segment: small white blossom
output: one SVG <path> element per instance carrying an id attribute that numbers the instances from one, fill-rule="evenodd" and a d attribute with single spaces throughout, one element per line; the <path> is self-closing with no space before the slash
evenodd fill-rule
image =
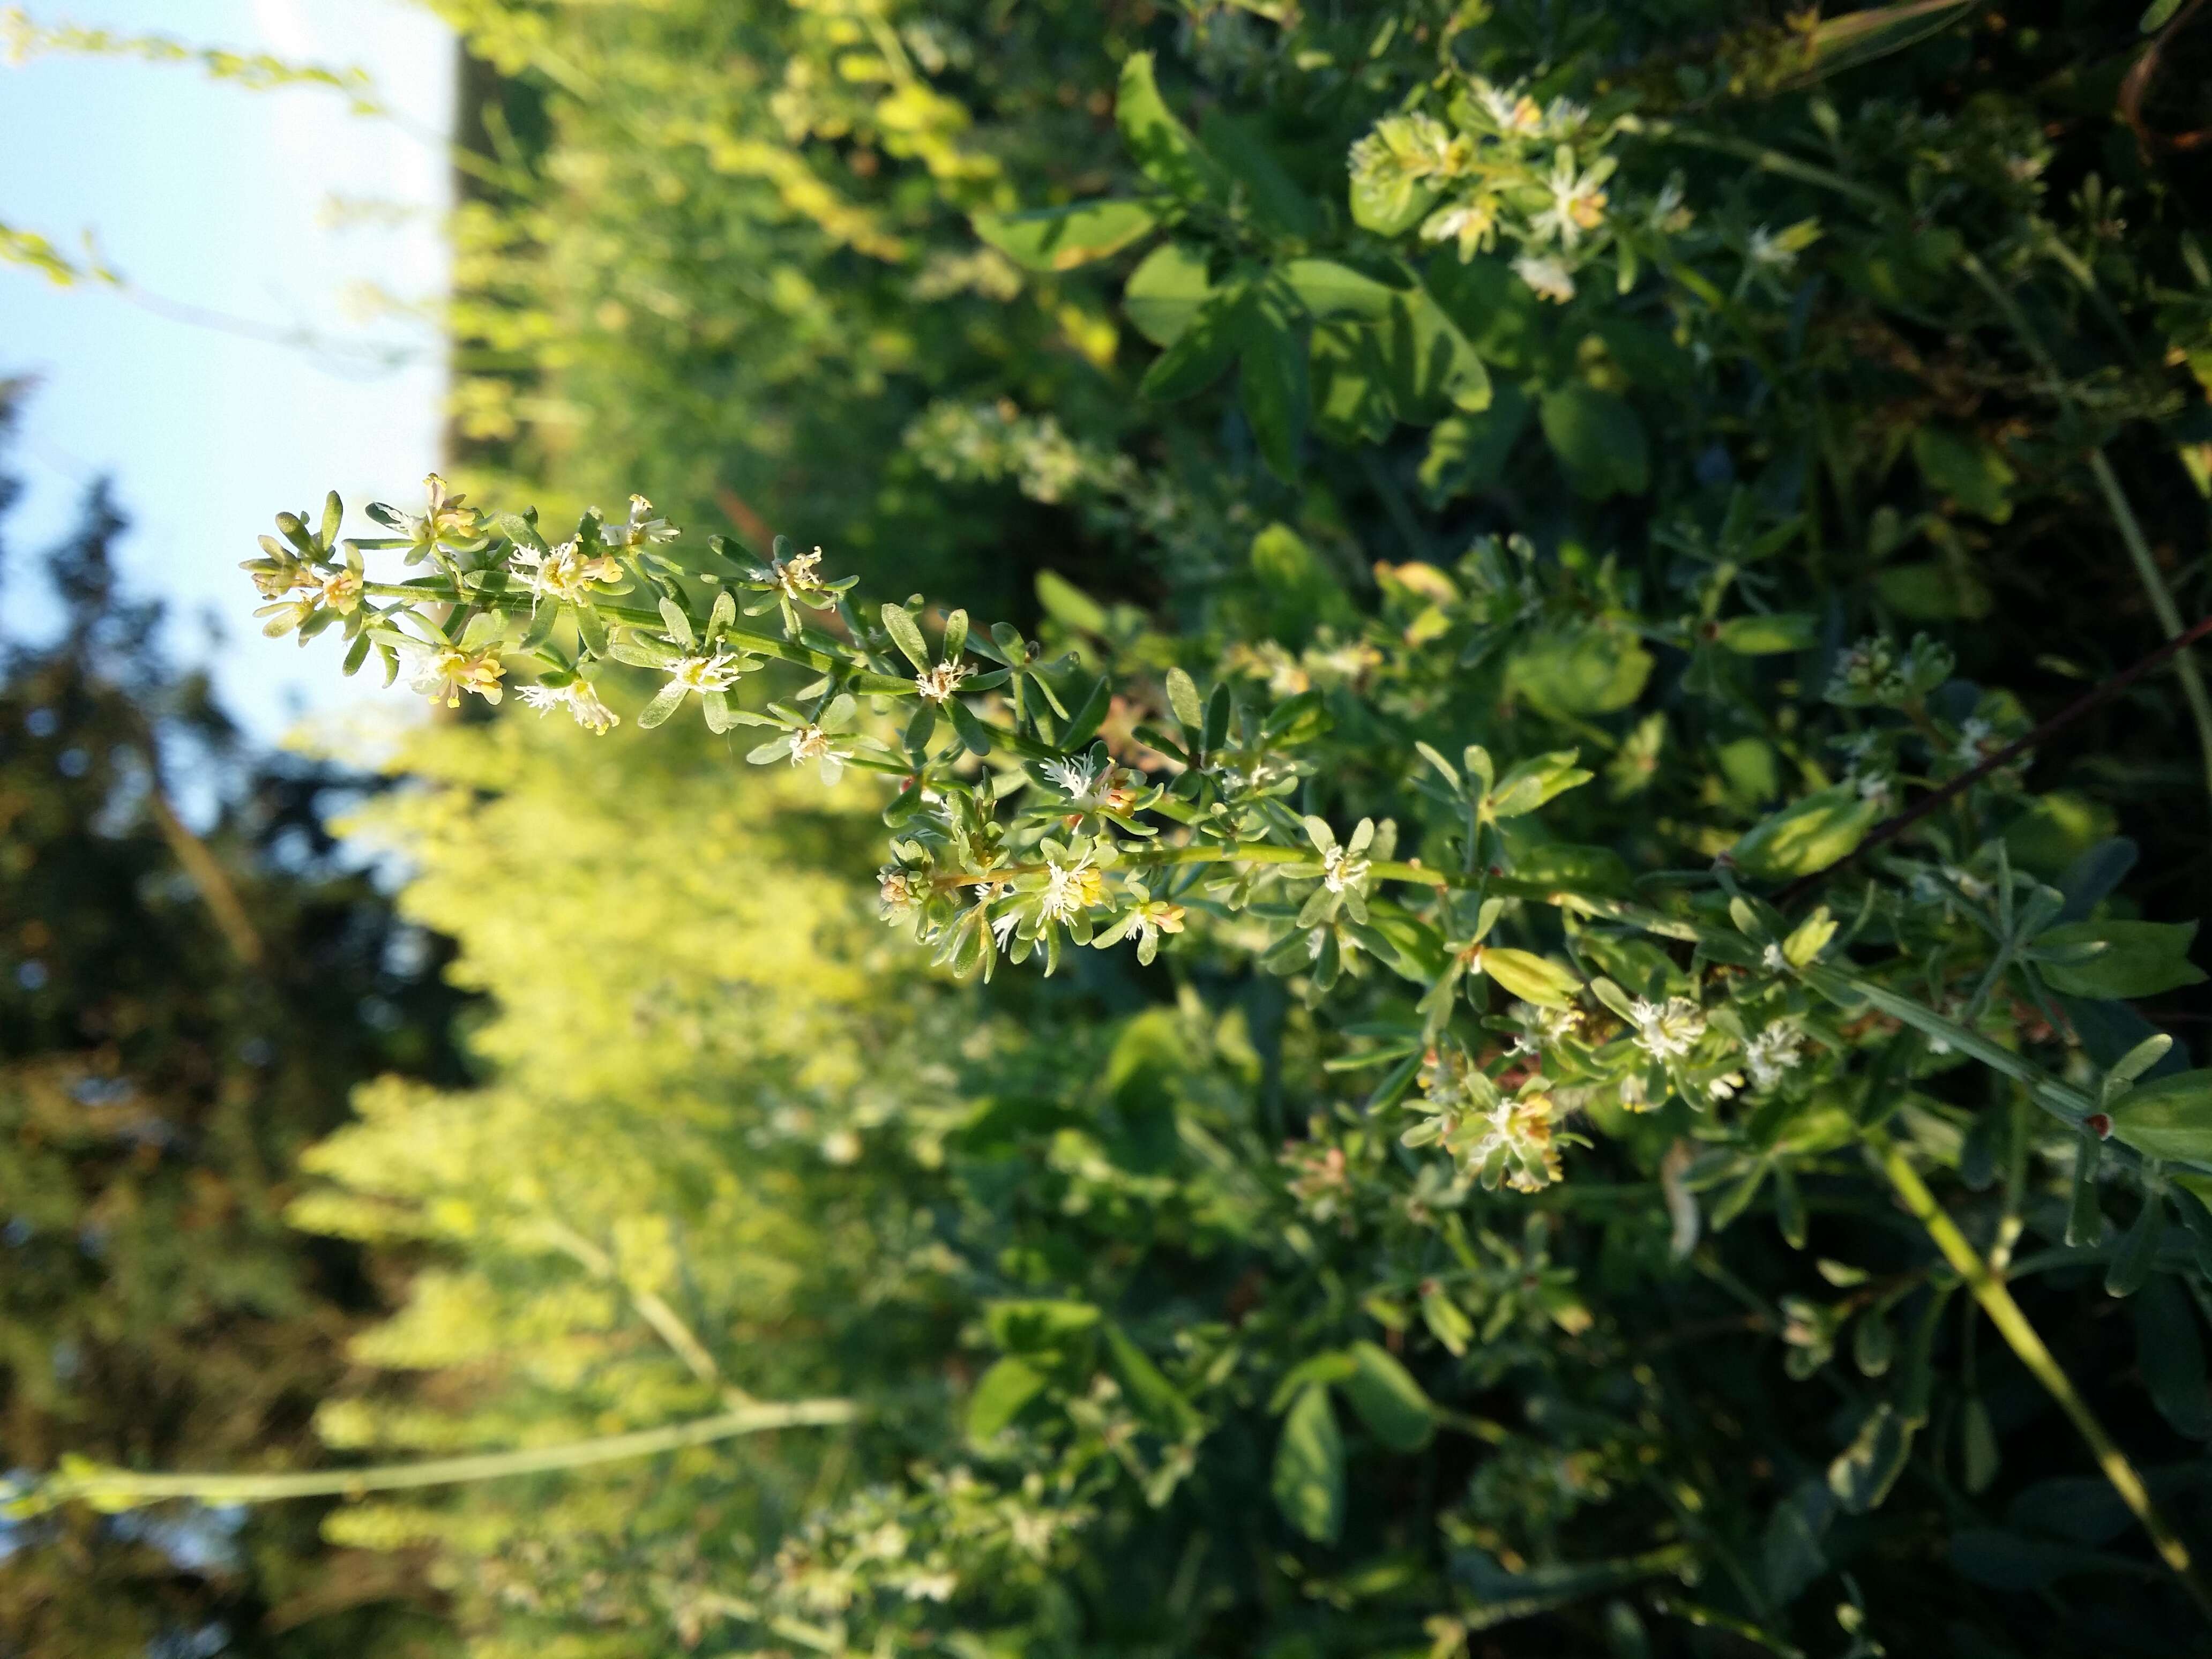
<path id="1" fill-rule="evenodd" d="M 1573 298 L 1577 289 L 1571 273 L 1561 261 L 1550 256 L 1523 254 L 1514 260 L 1512 268 L 1523 283 L 1541 299 L 1564 304 Z"/>
<path id="2" fill-rule="evenodd" d="M 948 702 L 963 682 L 970 676 L 972 671 L 963 664 L 945 660 L 916 677 L 915 683 L 918 692 L 924 700 L 942 705 Z"/>
<path id="3" fill-rule="evenodd" d="M 1731 1098 L 1742 1085 L 1744 1079 L 1741 1073 L 1729 1072 L 1717 1076 L 1710 1080 L 1707 1085 L 1709 1092 L 1714 1099 L 1723 1101 Z"/>
<path id="4" fill-rule="evenodd" d="M 789 738 L 790 762 L 793 767 L 817 762 L 823 782 L 834 785 L 841 777 L 848 750 L 841 746 L 836 738 L 818 725 L 809 724 L 794 730 Z"/>
<path id="5" fill-rule="evenodd" d="M 544 715 L 556 708 L 565 708 L 579 725 L 600 736 L 619 722 L 621 718 L 605 705 L 590 683 L 580 678 L 560 688 L 536 685 L 521 688 L 519 694 L 525 703 Z"/>
<path id="6" fill-rule="evenodd" d="M 1573 1035 L 1582 1021 L 1581 1011 L 1571 1007 L 1544 1008 L 1517 1000 L 1511 1006 L 1510 1015 L 1523 1028 L 1513 1046 L 1513 1052 L 1540 1055 L 1543 1050 Z"/>
<path id="7" fill-rule="evenodd" d="M 1079 757 L 1063 760 L 1053 760 L 1042 763 L 1039 769 L 1064 792 L 1071 800 L 1080 800 L 1089 794 L 1099 775 L 1099 769 L 1085 759 Z"/>
<path id="8" fill-rule="evenodd" d="M 1787 962 L 1779 944 L 1769 943 L 1764 946 L 1760 957 L 1761 967 L 1771 972 L 1784 972 L 1787 966 Z"/>
<path id="9" fill-rule="evenodd" d="M 622 580 L 621 567 L 611 556 L 603 553 L 585 556 L 578 540 L 573 538 L 546 551 L 519 544 L 514 548 L 510 564 L 533 595 L 533 605 L 543 599 L 574 604 L 590 597 L 593 584 L 612 584 Z"/>
<path id="10" fill-rule="evenodd" d="M 449 646 L 425 652 L 419 657 L 410 684 L 413 690 L 457 708 L 463 691 L 477 695 L 495 704 L 501 700 L 500 680 L 506 670 L 493 653 L 471 653 Z"/>
<path id="11" fill-rule="evenodd" d="M 1795 265 L 1797 252 L 1789 246 L 1784 236 L 1771 232 L 1763 224 L 1753 230 L 1748 240 L 1747 256 L 1750 264 L 1758 268 L 1772 270 L 1778 272 L 1786 271 Z"/>
<path id="12" fill-rule="evenodd" d="M 1799 1065 L 1802 1056 L 1802 1032 L 1787 1020 L 1773 1023 L 1757 1034 L 1745 1049 L 1745 1063 L 1757 1088 L 1763 1090 L 1775 1086 L 1789 1071 Z"/>
<path id="13" fill-rule="evenodd" d="M 629 517 L 626 523 L 605 527 L 602 536 L 607 545 L 618 549 L 635 549 L 656 542 L 669 542 L 677 539 L 681 532 L 665 520 L 653 516 L 653 504 L 641 495 L 633 495 L 629 499 Z"/>
<path id="14" fill-rule="evenodd" d="M 1103 878 L 1098 872 L 1083 864 L 1064 866 L 1048 858 L 1045 885 L 1038 898 L 1039 916 L 1048 921 L 1066 921 L 1103 901 Z"/>
<path id="15" fill-rule="evenodd" d="M 818 571 L 823 550 L 818 545 L 810 551 L 795 554 L 788 560 L 770 559 L 769 570 L 777 588 L 787 598 L 796 599 L 820 593 L 825 586 Z"/>
<path id="16" fill-rule="evenodd" d="M 1367 879 L 1370 868 L 1370 860 L 1353 856 L 1344 846 L 1329 847 L 1322 852 L 1323 884 L 1328 891 L 1340 893 L 1362 884 Z"/>
<path id="17" fill-rule="evenodd" d="M 720 650 L 708 655 L 690 655 L 680 659 L 668 667 L 669 680 L 690 691 L 708 692 L 726 690 L 736 683 L 744 671 L 738 653 Z"/>
<path id="18" fill-rule="evenodd" d="M 1990 722 L 1978 718 L 1969 718 L 1961 724 L 1959 739 L 1953 756 L 1960 763 L 1970 766 L 1978 764 L 1983 757 L 1983 746 L 1992 735 L 1993 727 Z"/>
<path id="19" fill-rule="evenodd" d="M 1636 1029 L 1634 1042 L 1657 1060 L 1686 1055 L 1703 1036 L 1706 1026 L 1704 1014 L 1695 1003 L 1679 995 L 1658 1005 L 1640 998 L 1631 1004 L 1631 1019 Z"/>
<path id="20" fill-rule="evenodd" d="M 1563 246 L 1571 250 L 1576 247 L 1584 232 L 1596 229 L 1602 222 L 1607 198 L 1600 187 L 1609 168 L 1594 167 L 1577 173 L 1571 152 L 1564 146 L 1557 152 L 1553 171 L 1547 183 L 1552 204 L 1532 217 L 1531 228 L 1546 239 L 1556 236 Z"/>
<path id="21" fill-rule="evenodd" d="M 1503 136 L 1533 137 L 1541 130 L 1545 120 L 1541 108 L 1517 86 L 1503 89 L 1477 76 L 1469 88 L 1477 104 Z"/>

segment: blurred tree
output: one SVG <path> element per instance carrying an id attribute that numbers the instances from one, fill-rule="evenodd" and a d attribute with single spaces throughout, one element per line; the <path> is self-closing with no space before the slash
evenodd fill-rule
<path id="1" fill-rule="evenodd" d="M 347 1337 L 388 1299 L 356 1251 L 326 1242 L 304 1245 L 281 1221 L 299 1149 L 343 1121 L 349 1085 L 380 1070 L 454 1080 L 458 1066 L 446 1034 L 459 1002 L 440 981 L 443 943 L 398 921 L 368 874 L 341 862 L 320 819 L 333 796 L 361 787 L 335 770 L 250 754 L 198 672 L 173 667 L 155 646 L 161 607 L 126 593 L 112 555 L 126 524 L 104 481 L 90 490 L 77 531 L 46 560 L 63 623 L 48 641 L 0 638 L 0 1414 L 9 1464 L 44 1468 L 69 1453 L 160 1467 L 297 1467 L 324 1456 L 309 1427 L 313 1403 L 344 1374 Z M 14 1655 L 428 1653 L 437 1650 L 434 1594 L 411 1560 L 326 1547 L 312 1507 L 246 1516 L 200 1510 L 56 1516 L 0 1534 L 0 1650 Z M 0 422 L 11 425 L 21 384 L 0 385 Z M 18 489 L 0 479 L 0 513 Z"/>

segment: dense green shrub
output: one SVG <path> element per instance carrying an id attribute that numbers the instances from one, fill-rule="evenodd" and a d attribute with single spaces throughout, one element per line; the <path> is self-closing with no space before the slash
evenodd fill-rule
<path id="1" fill-rule="evenodd" d="M 502 385 L 566 409 L 578 447 L 484 427 L 574 504 L 624 459 L 687 520 L 730 476 L 823 552 L 678 535 L 661 516 L 374 510 L 385 537 L 288 514 L 253 567 L 273 631 L 331 632 L 448 702 L 506 690 L 613 736 L 579 760 L 538 732 L 439 733 L 421 753 L 441 785 L 398 824 L 427 872 L 412 900 L 501 1000 L 499 1091 L 382 1097 L 318 1158 L 337 1185 L 303 1218 L 359 1236 L 437 1238 L 455 1263 L 370 1354 L 442 1374 L 423 1403 L 331 1414 L 354 1443 L 469 1446 L 630 1428 L 748 1395 L 851 1394 L 860 1426 L 441 1506 L 362 1507 L 336 1523 L 366 1541 L 442 1540 L 483 1651 L 631 1651 L 655 1629 L 709 1648 L 986 1651 L 2187 1652 L 2201 1643 L 2212 1091 L 2157 1023 L 2191 1017 L 2212 716 L 2185 654 L 2045 732 L 2037 723 L 2201 614 L 2212 272 L 2198 242 L 2189 19 L 1922 3 L 1798 21 L 1717 3 L 1498 5 L 1078 11 L 667 9 L 648 21 L 471 8 L 484 46 L 553 84 L 537 228 L 512 247 L 545 343 Z M 890 831 L 880 908 L 921 946 L 855 939 L 835 890 L 864 796 Z M 693 334 L 611 348 L 595 282 L 675 296 L 669 325 L 727 331 L 729 380 Z M 707 191 L 637 112 L 654 86 L 747 185 Z M 760 252 L 773 304 L 663 276 Z M 977 547 L 1052 565 L 1009 623 L 1003 575 L 961 563 Z M 725 214 L 730 240 L 647 234 L 665 208 Z M 892 136 L 901 98 L 935 112 L 942 149 Z M 816 774 L 836 787 L 821 817 L 767 810 Z M 1109 82 L 1122 160 L 1078 119 Z M 981 276 L 957 298 L 922 280 L 939 259 Z"/>

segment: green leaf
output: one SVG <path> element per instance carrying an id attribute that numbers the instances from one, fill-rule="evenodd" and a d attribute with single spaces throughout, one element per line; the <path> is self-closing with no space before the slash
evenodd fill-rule
<path id="1" fill-rule="evenodd" d="M 2139 1291 L 2148 1279 L 2155 1265 L 2158 1245 L 2165 1226 L 2164 1201 L 2156 1193 L 2147 1193 L 2136 1222 L 2124 1236 L 2107 1267 L 2104 1287 L 2109 1296 L 2125 1298 Z"/>
<path id="2" fill-rule="evenodd" d="M 1194 683 L 1188 673 L 1179 666 L 1170 666 L 1166 672 L 1165 682 L 1170 708 L 1189 738 L 1195 743 L 1203 728 L 1204 719 L 1202 702 Z"/>
<path id="3" fill-rule="evenodd" d="M 1978 574 L 1960 559 L 1947 557 L 1887 566 L 1875 574 L 1875 592 L 1885 605 L 1905 618 L 1917 621 L 1974 619 L 1988 615 L 1995 599 Z"/>
<path id="4" fill-rule="evenodd" d="M 1913 1436 L 1913 1428 L 1889 1403 L 1878 1404 L 1865 1419 L 1852 1445 L 1833 1461 L 1828 1473 L 1828 1485 L 1844 1508 L 1851 1513 L 1863 1514 L 1880 1506 L 1905 1467 Z"/>
<path id="5" fill-rule="evenodd" d="M 1025 269 L 1036 271 L 1066 270 L 1104 258 L 1137 241 L 1158 228 L 1161 218 L 1153 205 L 1141 201 L 1108 199 L 1005 215 L 977 213 L 972 222 L 980 238 Z"/>
<path id="6" fill-rule="evenodd" d="M 1618 494 L 1642 494 L 1650 483 L 1649 445 L 1643 424 L 1633 408 L 1622 398 L 1577 381 L 1545 394 L 1539 405 L 1539 422 L 1573 490 L 1589 499 L 1601 500 Z"/>
<path id="7" fill-rule="evenodd" d="M 1308 1388 L 1322 1388 L 1347 1381 L 1358 1372 L 1358 1362 L 1348 1351 L 1333 1350 L 1312 1355 L 1293 1365 L 1279 1382 L 1269 1400 L 1267 1409 L 1271 1413 L 1280 1414 Z"/>
<path id="8" fill-rule="evenodd" d="M 1425 290 L 1418 289 L 1394 295 L 1388 319 L 1377 331 L 1384 385 L 1398 419 L 1408 424 L 1431 424 L 1458 410 L 1474 412 L 1487 409 L 1494 394 L 1488 371 L 1475 347 Z"/>
<path id="9" fill-rule="evenodd" d="M 1155 81 L 1153 54 L 1139 52 L 1124 61 L 1120 79 L 1115 118 L 1129 154 L 1140 170 L 1156 184 L 1185 202 L 1225 201 L 1230 194 L 1228 174 L 1220 163 L 1202 149 L 1186 126 L 1166 106 Z"/>
<path id="10" fill-rule="evenodd" d="M 1242 314 L 1240 362 L 1243 410 L 1261 456 L 1272 471 L 1285 483 L 1295 482 L 1309 413 L 1308 343 L 1304 319 L 1292 314 L 1274 294 L 1264 292 Z"/>
<path id="11" fill-rule="evenodd" d="M 550 551 L 548 545 L 534 524 L 528 519 L 519 514 L 500 514 L 494 521 L 500 533 L 514 544 L 544 553 Z"/>
<path id="12" fill-rule="evenodd" d="M 2187 1293 L 2168 1275 L 2155 1275 L 2130 1304 L 2136 1332 L 2138 1370 L 2158 1411 L 2177 1431 L 2195 1440 L 2212 1439 L 2212 1386 L 2208 1386 L 2207 1362 L 2201 1329 Z"/>
<path id="13" fill-rule="evenodd" d="M 1203 254 L 1182 244 L 1170 243 L 1156 249 L 1138 265 L 1123 290 L 1123 308 L 1138 331 L 1154 344 L 1164 347 L 1173 344 L 1215 293 Z"/>
<path id="14" fill-rule="evenodd" d="M 1426 267 L 1422 285 L 1486 362 L 1509 369 L 1524 371 L 1535 368 L 1550 346 L 1555 326 L 1540 301 L 1503 258 L 1482 257 L 1462 263 L 1450 250 L 1438 250 Z"/>
<path id="15" fill-rule="evenodd" d="M 1046 1385 L 1043 1375 L 1022 1359 L 1009 1355 L 995 1362 L 979 1381 L 969 1400 L 966 1425 L 968 1437 L 979 1443 L 989 1441 L 1009 1425 Z"/>
<path id="16" fill-rule="evenodd" d="M 1359 1341 L 1349 1350 L 1357 1369 L 1340 1384 L 1346 1401 L 1368 1430 L 1391 1449 L 1409 1454 L 1425 1448 L 1433 1436 L 1436 1425 L 1433 1407 L 1419 1383 L 1395 1358 L 1373 1342 Z"/>
<path id="17" fill-rule="evenodd" d="M 1323 222 L 1319 206 L 1284 168 L 1255 119 L 1234 116 L 1216 104 L 1200 121 L 1200 136 L 1206 150 L 1225 167 L 1261 222 L 1278 234 L 1308 241 L 1322 234 Z"/>
<path id="18" fill-rule="evenodd" d="M 1517 386 L 1509 381 L 1492 381 L 1490 407 L 1479 414 L 1455 414 L 1435 426 L 1419 474 L 1424 496 L 1431 506 L 1441 506 L 1458 495 L 1494 491 L 1503 481 L 1511 452 L 1527 429 L 1534 406 Z"/>
<path id="19" fill-rule="evenodd" d="M 2212 1164 L 2212 1071 L 2197 1070 L 2170 1075 L 2136 1087 L 2111 1108 L 2112 1136 L 2147 1156 Z"/>
<path id="20" fill-rule="evenodd" d="M 640 712 L 636 721 L 641 729 L 653 729 L 664 723 L 672 716 L 684 697 L 687 689 L 679 682 L 671 681 L 662 686 Z"/>
<path id="21" fill-rule="evenodd" d="M 1808 649 L 1817 641 L 1819 618 L 1808 613 L 1779 613 L 1734 617 L 1721 623 L 1718 641 L 1723 649 L 1741 655 L 1774 654 Z"/>
<path id="22" fill-rule="evenodd" d="M 1946 28 L 1971 12 L 1974 0 L 1894 0 L 1894 3 L 1865 9 L 1825 20 L 1813 27 L 1805 40 L 1810 67 L 1792 77 L 1790 85 L 1802 85 L 1848 70 L 1908 47 Z"/>
<path id="23" fill-rule="evenodd" d="M 1155 402 L 1176 402 L 1203 391 L 1220 377 L 1243 345 L 1251 307 L 1250 292 L 1240 286 L 1218 290 L 1149 369 L 1139 386 L 1139 396 Z"/>
<path id="24" fill-rule="evenodd" d="M 1880 808 L 1849 784 L 1840 784 L 1811 793 L 1761 822 L 1739 839 L 1732 852 L 1737 866 L 1749 874 L 1763 878 L 1796 878 L 1824 868 L 1851 853 L 1880 819 Z"/>
<path id="25" fill-rule="evenodd" d="M 943 708 L 963 744 L 970 753 L 979 757 L 988 754 L 994 745 L 993 735 L 989 727 L 959 698 L 956 696 L 945 699 Z"/>
<path id="26" fill-rule="evenodd" d="M 1297 258 L 1276 268 L 1277 279 L 1291 291 L 1316 321 L 1344 319 L 1378 321 L 1389 316 L 1400 291 L 1349 266 L 1329 259 Z"/>
<path id="27" fill-rule="evenodd" d="M 1038 599 L 1046 613 L 1069 628 L 1092 634 L 1103 634 L 1107 625 L 1106 611 L 1097 600 L 1052 570 L 1040 570 L 1034 583 Z"/>
<path id="28" fill-rule="evenodd" d="M 2139 33 L 2148 35 L 2155 33 L 2167 23 L 2179 9 L 2184 0 L 2153 0 L 2137 23 Z"/>
<path id="29" fill-rule="evenodd" d="M 1089 1304 L 1064 1300 L 1024 1299 L 994 1301 L 985 1305 L 985 1322 L 992 1340 L 1002 1351 L 1012 1354 L 1056 1353 L 1077 1339 L 1086 1336 L 1102 1320 L 1101 1310 Z"/>
<path id="30" fill-rule="evenodd" d="M 1550 752 L 1517 763 L 1493 785 L 1483 809 L 1486 817 L 1499 819 L 1511 818 L 1534 811 L 1559 795 L 1590 781 L 1595 775 L 1576 765 L 1579 751 L 1572 750 Z"/>
<path id="31" fill-rule="evenodd" d="M 1560 1007 L 1569 1006 L 1581 988 L 1581 980 L 1570 970 L 1534 953 L 1503 947 L 1483 948 L 1478 959 L 1480 970 L 1516 997 L 1539 1006 Z"/>
<path id="32" fill-rule="evenodd" d="M 1642 647 L 1634 631 L 1625 624 L 1595 621 L 1562 625 L 1533 637 L 1509 659 L 1507 676 L 1510 687 L 1548 712 L 1565 715 L 1607 714 L 1631 706 L 1642 693 L 1655 664 L 1651 654 Z"/>
<path id="33" fill-rule="evenodd" d="M 1930 425 L 1916 428 L 1911 443 L 1914 459 L 1929 488 L 1954 500 L 1960 507 L 1992 522 L 2003 523 L 2012 513 L 2011 489 L 2017 475 L 1996 447 L 1977 436 Z"/>
<path id="34" fill-rule="evenodd" d="M 1325 1387 L 1309 1386 L 1298 1397 L 1284 1420 L 1272 1472 L 1271 1492 L 1285 1520 L 1304 1536 L 1316 1542 L 1334 1543 L 1341 1530 L 1345 1498 L 1344 1447 Z"/>
<path id="35" fill-rule="evenodd" d="M 2207 975 L 2187 959 L 2197 924 L 2109 921 L 2064 923 L 2037 934 L 2028 952 L 2045 980 L 2055 989 L 2072 995 L 2114 1000 L 2140 998 L 2202 982 Z"/>
<path id="36" fill-rule="evenodd" d="M 1829 1568 L 1822 1543 L 1837 1509 L 1835 1497 L 1819 1479 L 1807 1479 L 1776 1505 L 1768 1520 L 1762 1542 L 1762 1569 L 1768 1590 L 1778 1604 L 1786 1606 Z"/>
<path id="37" fill-rule="evenodd" d="M 1204 1428 L 1203 1419 L 1192 1404 L 1170 1383 L 1149 1357 L 1116 1326 L 1109 1322 L 1103 1328 L 1109 1358 L 1126 1394 L 1139 1417 L 1161 1437 L 1175 1441 L 1195 1437 Z"/>
<path id="38" fill-rule="evenodd" d="M 918 673 L 927 673 L 931 665 L 927 646 L 913 616 L 903 606 L 886 601 L 880 608 L 881 620 L 892 641 L 914 665 Z"/>

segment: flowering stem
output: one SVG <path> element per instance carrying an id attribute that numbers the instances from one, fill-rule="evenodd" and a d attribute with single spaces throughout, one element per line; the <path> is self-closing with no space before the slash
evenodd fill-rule
<path id="1" fill-rule="evenodd" d="M 275 1474 L 237 1475 L 206 1473 L 155 1474 L 105 1468 L 61 1476 L 45 1483 L 22 1501 L 42 1508 L 75 1499 L 111 1509 L 170 1498 L 190 1498 L 210 1504 L 248 1504 L 302 1497 L 352 1497 L 371 1492 L 413 1489 L 574 1468 L 645 1456 L 778 1428 L 841 1425 L 855 1419 L 858 1409 L 848 1401 L 817 1400 L 750 1406 L 661 1428 L 514 1450 L 378 1466 Z"/>
<path id="2" fill-rule="evenodd" d="M 1877 1128 L 1866 1132 L 1870 1155 L 1903 1202 L 1963 1280 L 2007 1343 L 2070 1419 L 2112 1486 L 2142 1525 L 2156 1549 L 2208 1620 L 2212 1620 L 2212 1594 L 2194 1569 L 2188 1549 L 2153 1501 L 2137 1471 L 2074 1387 L 2003 1282 L 1966 1239 L 1895 1143 Z"/>

